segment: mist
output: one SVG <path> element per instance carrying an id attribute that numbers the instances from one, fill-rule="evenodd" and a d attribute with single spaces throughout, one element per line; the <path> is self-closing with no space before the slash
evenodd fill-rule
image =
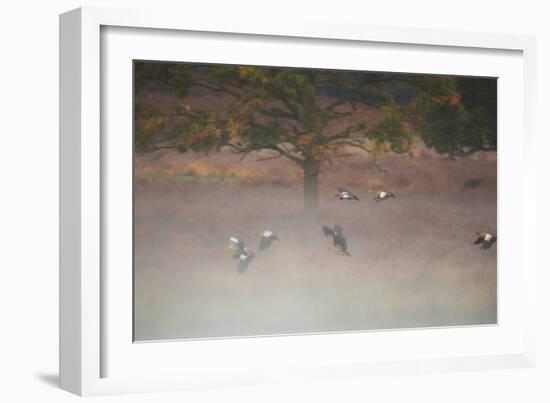
<path id="1" fill-rule="evenodd" d="M 497 245 L 484 251 L 473 245 L 474 231 L 496 231 L 496 152 L 487 152 L 461 158 L 446 158 L 418 145 L 413 157 L 391 154 L 377 160 L 384 172 L 378 170 L 367 155 L 358 153 L 322 169 L 319 180 L 319 211 L 317 222 L 304 221 L 301 172 L 292 161 L 282 159 L 259 163 L 254 155 L 244 160 L 226 150 L 205 155 L 168 153 L 156 158 L 137 157 L 135 179 L 134 332 L 136 341 L 350 331 L 461 325 L 495 324 L 497 320 Z M 351 256 L 339 256 L 326 249 L 320 225 L 342 225 Z M 244 273 L 237 273 L 237 263 L 224 250 L 231 235 L 241 238 L 256 256 Z M 266 252 L 258 253 L 259 233 L 267 229 L 274 231 L 280 238 Z M 359 197 L 360 201 L 341 201 L 331 196 L 339 186 L 348 187 Z M 379 203 L 373 201 L 368 189 L 382 189 L 394 192 L 397 198 Z"/>

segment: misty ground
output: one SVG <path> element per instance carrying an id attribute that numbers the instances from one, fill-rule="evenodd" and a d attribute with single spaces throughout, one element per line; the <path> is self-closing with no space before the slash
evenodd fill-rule
<path id="1" fill-rule="evenodd" d="M 136 163 L 135 210 L 135 339 L 140 340 L 359 330 L 428 326 L 487 324 L 496 323 L 497 245 L 489 250 L 481 250 L 472 244 L 474 230 L 496 230 L 496 155 L 491 153 L 460 159 L 443 158 L 427 150 L 416 149 L 414 158 L 390 155 L 378 161 L 388 173 L 379 172 L 368 158 L 360 155 L 340 160 L 321 173 L 319 197 L 319 224 L 343 225 L 351 256 L 336 256 L 326 250 L 319 226 L 306 226 L 301 218 L 303 199 L 300 171 L 289 161 L 256 162 L 252 155 L 240 164 L 237 157 L 225 151 L 207 156 L 170 154 L 157 159 L 139 158 Z M 239 236 L 255 251 L 260 239 L 253 234 L 266 229 L 274 230 L 282 240 L 263 254 L 257 256 L 244 274 L 237 273 L 235 261 L 223 251 L 230 236 Z M 337 186 L 348 186 L 360 197 L 360 202 L 339 201 L 332 197 Z M 398 198 L 377 204 L 369 198 L 368 188 L 394 191 Z"/>

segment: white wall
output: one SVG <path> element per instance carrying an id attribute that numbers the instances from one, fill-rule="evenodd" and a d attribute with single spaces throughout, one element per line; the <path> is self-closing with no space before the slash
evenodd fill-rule
<path id="1" fill-rule="evenodd" d="M 2 402 L 29 401 L 54 402 L 75 401 L 75 397 L 54 387 L 57 374 L 57 300 L 58 137 L 58 14 L 81 5 L 104 5 L 114 7 L 153 5 L 157 7 L 184 3 L 169 0 L 71 1 L 12 0 L 1 5 L 0 118 L 0 172 L 3 184 L 0 188 L 0 305 L 3 326 L 0 341 L 0 371 Z M 544 149 L 550 146 L 545 125 L 550 103 L 545 91 L 550 90 L 549 79 L 545 73 L 550 72 L 550 30 L 544 1 L 502 2 L 497 1 L 391 0 L 373 2 L 344 0 L 335 1 L 277 0 L 260 1 L 188 1 L 184 11 L 228 15 L 244 12 L 252 18 L 277 18 L 282 22 L 308 13 L 328 19 L 347 20 L 377 25 L 395 25 L 515 33 L 536 34 L 538 41 L 538 121 L 540 174 L 539 183 L 547 186 L 539 192 L 539 251 L 547 246 L 541 229 L 550 222 L 542 207 L 549 205 L 548 164 Z M 391 378 L 382 377 L 343 383 L 239 390 L 219 390 L 187 393 L 98 398 L 102 400 L 143 402 L 186 401 L 216 402 L 220 401 L 261 402 L 298 401 L 371 401 L 476 402 L 480 401 L 529 402 L 550 401 L 550 393 L 546 386 L 550 377 L 549 297 L 540 294 L 539 365 L 536 369 Z M 548 291 L 548 274 L 542 271 L 540 281 L 541 294 Z M 545 257 L 541 267 L 550 268 L 549 259 Z"/>

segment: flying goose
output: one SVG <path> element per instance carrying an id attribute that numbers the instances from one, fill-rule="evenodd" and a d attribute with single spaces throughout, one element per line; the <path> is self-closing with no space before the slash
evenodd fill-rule
<path id="1" fill-rule="evenodd" d="M 347 244 L 346 239 L 343 235 L 343 230 L 341 226 L 337 224 L 333 229 L 327 226 L 322 227 L 325 237 L 325 241 L 328 249 L 332 250 L 336 254 L 340 255 L 344 255 L 351 256 L 347 251 Z"/>
<path id="2" fill-rule="evenodd" d="M 255 254 L 254 253 L 250 251 L 245 247 L 241 253 L 240 253 L 237 267 L 237 271 L 240 273 L 245 272 L 248 267 L 248 266 L 252 260 L 255 256 Z"/>
<path id="3" fill-rule="evenodd" d="M 270 230 L 266 230 L 262 233 L 260 241 L 259 250 L 261 252 L 262 252 L 270 247 L 273 241 L 277 240 L 277 241 L 281 240 Z"/>
<path id="4" fill-rule="evenodd" d="M 374 192 L 369 190 L 369 192 L 374 193 L 375 193 L 375 196 L 372 198 L 377 202 L 378 202 L 392 198 L 393 198 L 397 197 L 391 192 L 385 191 L 380 191 Z"/>
<path id="5" fill-rule="evenodd" d="M 336 193 L 333 195 L 341 200 L 358 200 L 360 199 L 356 196 L 349 190 L 345 188 L 338 188 Z"/>
<path id="6" fill-rule="evenodd" d="M 473 244 L 480 244 L 480 248 L 483 249 L 489 249 L 496 241 L 497 237 L 494 235 L 488 232 L 475 232 L 475 233 L 477 237 Z"/>
<path id="7" fill-rule="evenodd" d="M 242 253 L 245 249 L 245 243 L 237 237 L 232 236 L 229 238 L 229 242 L 228 245 L 225 250 L 235 259 L 240 257 Z"/>

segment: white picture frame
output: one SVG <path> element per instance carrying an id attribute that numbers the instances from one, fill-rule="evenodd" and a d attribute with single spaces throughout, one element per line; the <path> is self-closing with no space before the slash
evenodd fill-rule
<path id="1" fill-rule="evenodd" d="M 62 388 L 80 395 L 123 393 L 228 385 L 241 385 L 310 379 L 328 379 L 376 374 L 403 374 L 533 366 L 535 361 L 535 283 L 536 279 L 535 242 L 529 242 L 526 235 L 536 233 L 535 202 L 521 191 L 504 203 L 500 195 L 523 189 L 535 186 L 534 94 L 535 90 L 535 39 L 529 36 L 372 27 L 321 21 L 305 21 L 301 24 L 280 26 L 277 22 L 235 20 L 214 20 L 160 11 L 81 8 L 60 16 L 60 384 Z M 104 212 L 112 208 L 107 195 L 116 176 L 107 150 L 123 149 L 126 143 L 115 144 L 103 136 L 111 127 L 104 109 L 107 99 L 111 104 L 123 94 L 121 121 L 132 117 L 124 113 L 130 103 L 124 91 L 101 75 L 112 74 L 102 58 L 110 56 L 102 34 L 114 26 L 123 35 L 109 40 L 109 46 L 116 47 L 119 57 L 131 58 L 131 40 L 122 37 L 135 35 L 137 28 L 160 33 L 150 41 L 179 41 L 178 33 L 192 32 L 195 38 L 215 34 L 218 41 L 237 37 L 269 41 L 283 47 L 290 43 L 306 47 L 318 42 L 336 49 L 347 45 L 375 44 L 379 47 L 414 47 L 435 65 L 428 72 L 439 72 L 435 58 L 429 51 L 455 51 L 472 53 L 471 66 L 479 58 L 513 54 L 506 74 L 523 112 L 513 121 L 499 121 L 499 232 L 502 222 L 509 222 L 507 234 L 498 233 L 500 245 L 521 243 L 510 252 L 499 252 L 499 264 L 512 261 L 519 270 L 501 278 L 509 286 L 499 287 L 499 325 L 495 327 L 439 329 L 345 334 L 313 335 L 147 344 L 135 346 L 128 337 L 128 301 L 119 304 L 108 297 L 114 289 L 124 294 L 128 277 L 112 277 L 108 271 L 110 255 L 105 228 L 126 225 Z M 366 341 L 387 346 L 362 356 L 337 349 L 342 343 L 357 348 L 365 345 Z M 520 150 L 522 166 L 512 172 L 504 165 L 512 150 Z M 512 137 L 505 134 L 508 126 L 521 132 L 520 146 L 511 143 Z M 390 353 L 388 346 L 403 346 L 404 342 L 418 350 L 413 354 L 397 347 Z M 507 304 L 512 288 L 522 304 Z M 209 361 L 204 358 L 212 350 L 224 361 Z M 189 358 L 183 364 L 166 358 L 179 355 Z M 474 71 L 490 75 L 491 68 L 481 66 Z M 242 356 L 240 365 L 221 365 L 234 359 Z M 128 250 L 122 247 L 119 252 L 121 259 L 128 259 Z M 514 217 L 501 215 L 501 211 L 518 211 Z M 456 340 L 462 340 L 463 346 L 448 347 Z M 283 351 L 302 351 L 289 358 Z M 153 46 L 144 35 L 144 48 Z"/>

